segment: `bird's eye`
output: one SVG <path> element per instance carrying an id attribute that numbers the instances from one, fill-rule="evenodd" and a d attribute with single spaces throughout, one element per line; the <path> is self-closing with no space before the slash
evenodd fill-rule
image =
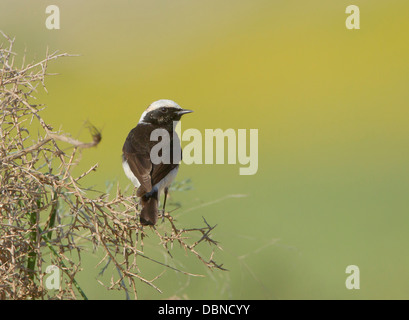
<path id="1" fill-rule="evenodd" d="M 167 113 L 168 109 L 165 107 L 163 107 L 159 110 L 163 113 Z"/>

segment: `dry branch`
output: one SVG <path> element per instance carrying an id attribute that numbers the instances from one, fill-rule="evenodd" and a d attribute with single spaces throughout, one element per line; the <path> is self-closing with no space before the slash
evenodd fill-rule
<path id="1" fill-rule="evenodd" d="M 132 291 L 136 299 L 140 283 L 161 292 L 155 282 L 166 269 L 190 276 L 198 276 L 185 270 L 180 270 L 154 258 L 144 249 L 144 238 L 148 235 L 156 237 L 160 246 L 171 256 L 173 243 L 177 243 L 187 252 L 198 258 L 209 268 L 225 270 L 213 260 L 213 252 L 208 259 L 201 255 L 198 248 L 204 242 L 217 249 L 219 244 L 211 238 L 212 227 L 204 220 L 205 226 L 201 228 L 178 228 L 169 212 L 164 214 L 165 222 L 160 228 L 143 228 L 138 221 L 138 200 L 134 194 L 123 194 L 118 186 L 115 194 L 99 193 L 92 198 L 86 187 L 79 185 L 79 180 L 97 170 L 97 164 L 77 176 L 73 176 L 72 169 L 80 161 L 81 151 L 97 146 L 102 140 L 101 133 L 90 124 L 91 142 L 82 142 L 63 132 L 55 131 L 40 115 L 45 106 L 32 104 L 37 86 L 41 85 L 45 89 L 45 80 L 48 62 L 62 57 L 73 56 L 68 54 L 47 53 L 42 61 L 26 65 L 24 56 L 22 66 L 17 67 L 13 50 L 14 40 L 1 32 L 6 41 L 0 45 L 0 299 L 65 299 L 88 298 L 75 278 L 81 270 L 81 255 L 84 250 L 102 251 L 103 257 L 97 265 L 104 265 L 102 274 L 111 266 L 112 280 L 110 285 L 103 284 L 106 288 L 125 291 L 127 298 Z M 46 264 L 56 265 L 61 271 L 61 284 L 58 290 L 49 290 L 46 285 Z M 140 270 L 137 257 L 162 268 L 162 272 L 150 280 Z M 36 142 L 30 132 L 35 129 L 40 131 Z M 61 143 L 70 144 L 71 148 L 62 150 Z"/>

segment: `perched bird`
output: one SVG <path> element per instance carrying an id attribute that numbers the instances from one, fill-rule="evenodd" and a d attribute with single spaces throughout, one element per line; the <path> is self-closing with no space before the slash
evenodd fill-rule
<path id="1" fill-rule="evenodd" d="M 123 146 L 122 165 L 126 175 L 138 189 L 137 196 L 141 197 L 141 203 L 142 207 L 140 215 L 140 221 L 142 225 L 155 225 L 158 217 L 158 203 L 160 196 L 163 191 L 165 195 L 163 207 L 163 213 L 165 208 L 168 189 L 177 174 L 181 157 L 180 140 L 174 130 L 175 124 L 181 119 L 182 115 L 193 112 L 192 110 L 183 109 L 174 101 L 162 99 L 152 103 L 143 113 L 136 127 L 130 131 Z M 151 134 L 157 129 L 166 131 L 169 135 L 169 140 L 160 141 L 168 144 L 166 148 L 162 148 L 160 156 L 171 160 L 158 163 L 152 159 L 151 154 L 152 149 L 159 143 L 158 140 L 152 139 Z M 174 152 L 180 152 L 180 154 L 174 157 Z"/>

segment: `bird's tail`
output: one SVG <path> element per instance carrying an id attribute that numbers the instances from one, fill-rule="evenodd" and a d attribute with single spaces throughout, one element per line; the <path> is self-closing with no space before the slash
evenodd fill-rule
<path id="1" fill-rule="evenodd" d="M 140 219 L 141 224 L 145 226 L 148 225 L 155 225 L 157 221 L 158 213 L 158 201 L 156 197 L 152 197 L 147 200 L 144 200 L 144 198 L 141 198 L 142 210 L 141 208 Z"/>

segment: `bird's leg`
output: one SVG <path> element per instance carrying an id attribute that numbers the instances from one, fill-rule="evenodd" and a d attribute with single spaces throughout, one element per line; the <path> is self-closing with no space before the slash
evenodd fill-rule
<path id="1" fill-rule="evenodd" d="M 165 213 L 165 209 L 167 197 L 168 192 L 168 188 L 167 186 L 164 190 L 164 200 L 163 207 L 162 212 L 163 210 L 162 217 L 162 222 L 164 221 Z"/>

